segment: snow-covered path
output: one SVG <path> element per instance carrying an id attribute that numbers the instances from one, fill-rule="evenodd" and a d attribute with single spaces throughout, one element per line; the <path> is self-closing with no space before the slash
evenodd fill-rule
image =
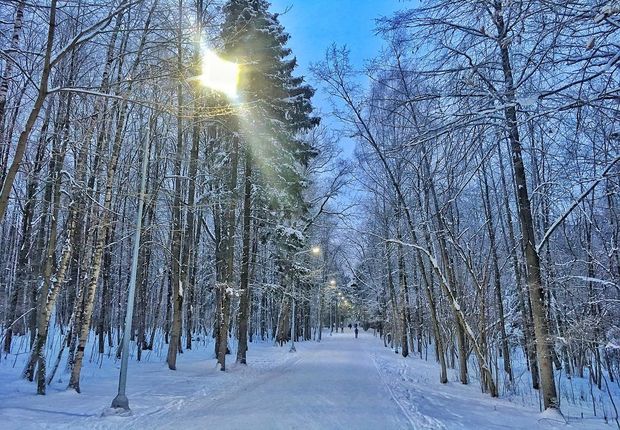
<path id="1" fill-rule="evenodd" d="M 412 428 L 406 417 L 391 397 L 376 368 L 368 347 L 370 342 L 377 343 L 369 334 L 356 339 L 349 333 L 333 337 L 326 336 L 322 344 L 306 350 L 302 349 L 294 359 L 282 368 L 268 372 L 250 386 L 238 391 L 233 391 L 209 405 L 195 405 L 189 413 L 191 417 L 184 420 L 181 413 L 177 422 L 181 428 L 257 429 L 403 429 Z M 195 420 L 201 414 L 200 421 Z"/>
<path id="2" fill-rule="evenodd" d="M 34 385 L 21 380 L 7 360 L 0 364 L 0 429 L 149 429 L 216 429 L 221 430 L 252 429 L 386 429 L 442 430 L 447 429 L 610 429 L 601 418 L 571 419 L 568 425 L 554 416 L 542 416 L 534 405 L 524 406 L 515 399 L 493 399 L 481 393 L 476 382 L 466 386 L 459 384 L 452 370 L 449 384 L 439 384 L 437 364 L 414 357 L 405 358 L 382 346 L 381 339 L 363 331 L 357 340 L 350 330 L 342 334 L 325 335 L 321 344 L 313 341 L 297 343 L 297 353 L 288 353 L 288 346 L 275 347 L 269 342 L 251 344 L 248 354 L 249 366 L 231 364 L 225 373 L 218 370 L 214 359 L 206 357 L 212 354 L 212 345 L 184 353 L 179 359 L 177 372 L 168 371 L 161 356 L 150 357 L 150 361 L 130 363 L 128 392 L 132 412 L 129 416 L 109 415 L 106 410 L 115 393 L 119 364 L 112 359 L 105 359 L 101 368 L 96 362 L 89 362 L 83 373 L 82 395 L 65 389 L 66 379 L 51 385 L 47 396 L 36 396 Z"/>

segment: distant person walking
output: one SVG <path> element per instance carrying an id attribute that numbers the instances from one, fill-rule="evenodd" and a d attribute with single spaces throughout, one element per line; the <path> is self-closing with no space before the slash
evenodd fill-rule
<path id="1" fill-rule="evenodd" d="M 358 326 L 356 323 L 354 326 L 355 338 L 358 338 Z"/>

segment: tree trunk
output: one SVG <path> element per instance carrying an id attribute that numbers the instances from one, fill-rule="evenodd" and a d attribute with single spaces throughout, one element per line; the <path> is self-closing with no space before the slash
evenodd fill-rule
<path id="1" fill-rule="evenodd" d="M 50 120 L 50 113 L 48 109 L 41 131 L 34 163 L 28 182 L 22 219 L 22 229 L 17 264 L 17 272 L 14 286 L 10 296 L 5 321 L 5 335 L 3 349 L 5 353 L 10 353 L 13 331 L 13 326 L 16 322 L 17 315 L 18 301 L 21 292 L 26 293 L 29 283 L 34 283 L 32 269 L 30 262 L 31 245 L 35 199 L 38 181 L 38 176 L 42 168 L 46 145 L 47 133 Z"/>
<path id="2" fill-rule="evenodd" d="M 249 148 L 246 152 L 244 179 L 244 203 L 243 212 L 242 253 L 240 283 L 241 294 L 240 299 L 238 319 L 238 338 L 237 363 L 246 364 L 246 360 L 248 329 L 248 322 L 250 311 L 250 284 L 249 280 L 250 250 L 251 214 L 251 202 L 252 184 L 251 180 L 252 168 L 252 163 Z"/>
<path id="3" fill-rule="evenodd" d="M 223 259 L 224 278 L 219 287 L 221 304 L 219 317 L 218 354 L 218 361 L 220 364 L 220 370 L 225 371 L 225 357 L 228 352 L 228 345 L 230 302 L 233 286 L 233 281 L 234 269 L 233 265 L 234 257 L 234 241 L 235 225 L 236 203 L 236 195 L 235 191 L 237 183 L 238 157 L 239 144 L 237 136 L 232 136 L 231 142 L 230 161 L 230 172 L 229 181 L 227 185 L 228 196 L 225 200 L 226 207 L 224 216 Z"/>
<path id="4" fill-rule="evenodd" d="M 517 191 L 518 208 L 527 267 L 527 280 L 531 304 L 539 366 L 543 403 L 545 409 L 558 407 L 558 402 L 552 366 L 551 343 L 544 301 L 544 294 L 541 280 L 540 259 L 535 247 L 534 227 L 528 192 L 526 175 L 523 161 L 521 144 L 517 122 L 516 101 L 509 50 L 509 44 L 506 40 L 507 32 L 503 17 L 502 2 L 495 0 L 495 22 L 498 32 L 497 42 L 500 49 L 502 65 L 506 90 L 506 106 L 504 110 L 508 131 L 508 135 L 512 150 L 512 160 Z"/>
<path id="5" fill-rule="evenodd" d="M 123 103 L 119 112 L 116 124 L 116 133 L 111 156 L 108 166 L 105 189 L 104 203 L 101 216 L 96 228 L 96 234 L 97 238 L 91 262 L 91 272 L 88 284 L 85 288 L 84 305 L 79 322 L 78 341 L 75 359 L 68 387 L 80 393 L 80 375 L 85 348 L 90 328 L 90 322 L 93 310 L 96 290 L 98 283 L 103 261 L 103 255 L 106 243 L 106 239 L 110 228 L 114 180 L 119 159 L 127 108 L 127 103 Z"/>
<path id="6" fill-rule="evenodd" d="M 501 144 L 498 145 L 498 160 L 500 168 L 500 176 L 503 192 L 503 206 L 506 213 L 506 218 L 508 231 L 507 246 L 510 252 L 515 278 L 515 282 L 523 329 L 523 345 L 532 378 L 532 388 L 538 390 L 540 386 L 539 379 L 537 356 L 534 343 L 534 334 L 531 317 L 529 297 L 525 297 L 524 285 L 522 281 L 522 266 L 517 253 L 518 244 L 515 236 L 514 229 L 508 196 L 509 195 L 503 161 L 503 156 L 501 148 Z"/>
<path id="7" fill-rule="evenodd" d="M 503 361 L 504 370 L 508 376 L 511 383 L 513 381 L 513 377 L 510 358 L 510 350 L 506 331 L 501 282 L 501 275 L 498 256 L 493 218 L 489 193 L 489 189 L 486 171 L 483 167 L 482 172 L 483 183 L 482 190 L 483 204 L 487 221 L 487 230 L 488 230 L 494 276 L 493 276 L 495 296 L 499 320 L 501 348 Z"/>
<path id="8" fill-rule="evenodd" d="M 408 334 L 411 327 L 411 320 L 409 306 L 409 298 L 407 278 L 402 241 L 400 230 L 400 205 L 398 205 L 396 221 L 397 225 L 397 239 L 399 242 L 397 246 L 397 256 L 399 276 L 399 286 L 401 298 L 401 322 L 402 326 L 401 337 L 401 352 L 403 357 L 407 357 L 409 354 L 409 349 Z"/>
<path id="9" fill-rule="evenodd" d="M 171 274 L 170 278 L 171 282 L 172 318 L 171 323 L 167 357 L 167 363 L 170 370 L 176 370 L 176 360 L 181 340 L 181 326 L 183 294 L 184 294 L 182 283 L 184 279 L 182 271 L 182 261 L 181 208 L 181 163 L 182 149 L 183 141 L 181 116 L 179 116 L 177 149 L 175 159 L 175 189 L 173 202 L 172 215 L 171 244 Z"/>
<path id="10" fill-rule="evenodd" d="M 176 363 L 177 353 L 181 346 L 181 336 L 183 292 L 182 283 L 185 279 L 183 275 L 182 252 L 182 216 L 181 212 L 182 192 L 181 174 L 184 139 L 183 130 L 183 87 L 180 81 L 177 87 L 177 143 L 174 164 L 175 176 L 174 195 L 172 211 L 171 252 L 171 275 L 172 297 L 172 320 L 167 357 L 167 363 L 170 370 L 176 370 Z M 179 26 L 177 44 L 177 68 L 179 75 L 183 76 L 183 68 L 182 28 Z M 183 13 L 183 1 L 180 1 L 178 10 L 180 26 Z"/>
<path id="11" fill-rule="evenodd" d="M 2 186 L 0 192 L 0 222 L 4 217 L 6 211 L 10 194 L 18 171 L 25 153 L 29 137 L 37 119 L 41 109 L 47 96 L 50 72 L 51 72 L 51 58 L 54 40 L 56 25 L 56 18 L 57 0 L 51 0 L 49 11 L 49 23 L 42 71 L 37 95 L 35 101 L 26 121 L 25 126 L 19 137 L 12 162 L 8 171 L 2 182 Z"/>
<path id="12" fill-rule="evenodd" d="M 5 53 L 10 57 L 5 62 L 4 72 L 0 78 L 0 148 L 3 143 L 4 131 L 3 127 L 5 123 L 6 103 L 8 93 L 9 83 L 14 65 L 14 59 L 12 54 L 17 52 L 19 45 L 19 40 L 22 32 L 25 1 L 21 0 L 17 5 L 11 38 L 10 47 Z M 4 179 L 4 175 L 1 176 L 0 181 Z"/>

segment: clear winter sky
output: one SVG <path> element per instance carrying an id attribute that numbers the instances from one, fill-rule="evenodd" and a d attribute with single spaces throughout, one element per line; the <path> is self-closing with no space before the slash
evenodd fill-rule
<path id="1" fill-rule="evenodd" d="M 280 20 L 291 37 L 288 44 L 297 58 L 299 65 L 298 74 L 306 76 L 308 82 L 313 83 L 309 69 L 310 64 L 323 60 L 326 49 L 332 44 L 345 45 L 350 49 L 350 61 L 357 70 L 362 69 L 365 61 L 375 56 L 382 48 L 382 39 L 374 34 L 375 19 L 382 16 L 388 16 L 400 9 L 411 6 L 411 2 L 399 0 L 270 0 L 273 12 L 282 13 L 289 8 L 288 12 L 280 16 Z M 326 96 L 318 88 L 313 103 L 325 114 L 329 113 L 330 107 Z M 353 144 L 346 139 L 340 143 L 346 155 L 351 153 Z"/>

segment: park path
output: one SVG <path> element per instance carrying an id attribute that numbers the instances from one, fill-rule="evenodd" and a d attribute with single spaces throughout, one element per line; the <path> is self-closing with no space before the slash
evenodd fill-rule
<path id="1" fill-rule="evenodd" d="M 178 428 L 215 429 L 384 429 L 403 429 L 412 428 L 412 424 L 396 404 L 378 372 L 372 354 L 381 345 L 371 334 L 361 333 L 357 340 L 351 331 L 333 336 L 326 335 L 320 344 L 305 348 L 303 343 L 297 345 L 298 349 L 294 357 L 281 367 L 269 371 L 262 375 L 250 385 L 237 387 L 216 400 L 200 404 L 186 405 L 176 421 Z"/>
<path id="2" fill-rule="evenodd" d="M 0 366 L 0 428 L 10 430 L 50 429 L 129 430 L 193 430 L 290 430 L 294 429 L 323 430 L 376 430 L 408 429 L 423 430 L 501 429 L 519 430 L 524 429 L 608 429 L 603 420 L 585 417 L 566 424 L 561 417 L 539 414 L 535 407 L 520 405 L 514 398 L 494 399 L 480 392 L 476 384 L 462 385 L 456 382 L 456 375 L 451 370 L 449 384 L 439 384 L 437 364 L 412 356 L 406 358 L 383 346 L 383 342 L 369 332 L 361 332 L 358 339 L 346 328 L 344 333 L 324 336 L 322 342 L 299 342 L 295 353 L 288 353 L 289 345 L 278 347 L 269 342 L 250 343 L 247 366 L 235 364 L 232 355 L 226 372 L 220 372 L 214 358 L 205 358 L 212 353 L 212 343 L 185 353 L 180 357 L 178 371 L 169 371 L 159 355 L 140 363 L 131 362 L 128 390 L 131 412 L 118 414 L 107 407 L 115 394 L 118 371 L 116 361 L 106 360 L 100 368 L 97 362 L 88 362 L 84 372 L 83 394 L 67 391 L 65 381 L 54 382 L 46 396 L 36 396 L 30 383 L 16 376 L 13 367 Z"/>

